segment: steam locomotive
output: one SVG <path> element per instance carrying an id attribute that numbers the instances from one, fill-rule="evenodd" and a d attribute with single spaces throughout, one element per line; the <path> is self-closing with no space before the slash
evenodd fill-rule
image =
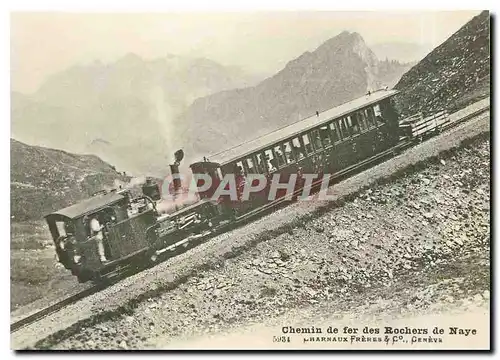
<path id="1" fill-rule="evenodd" d="M 252 212 L 280 201 L 295 201 L 304 188 L 314 186 L 325 179 L 332 179 L 344 171 L 383 152 L 397 147 L 401 138 L 412 136 L 410 124 L 400 124 L 392 100 L 397 91 L 385 89 L 369 93 L 362 97 L 307 118 L 253 140 L 216 154 L 190 165 L 192 180 L 189 185 L 181 180 L 178 168 L 185 154 L 180 150 L 174 154 L 175 161 L 170 167 L 173 181 L 161 183 L 148 179 L 142 186 L 142 193 L 136 196 L 127 188 L 100 193 L 88 199 L 50 214 L 45 217 L 53 239 L 59 262 L 82 282 L 99 279 L 124 264 L 155 261 L 160 254 L 194 238 L 203 236 Z M 96 220 L 100 225 L 96 232 L 90 224 Z"/>

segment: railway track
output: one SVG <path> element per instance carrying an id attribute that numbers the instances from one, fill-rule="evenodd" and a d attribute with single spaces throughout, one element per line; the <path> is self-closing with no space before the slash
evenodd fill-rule
<path id="1" fill-rule="evenodd" d="M 53 304 L 41 310 L 35 312 L 15 322 L 10 324 L 10 332 L 13 333 L 42 319 L 64 308 L 98 292 L 129 276 L 146 269 L 152 266 L 145 266 L 141 268 L 136 268 L 132 267 L 120 268 L 114 272 L 107 275 L 103 282 L 94 285 Z M 234 222 L 223 224 L 208 233 L 195 237 L 189 237 L 169 246 L 163 250 L 163 252 L 154 265 L 167 260 L 193 247 L 214 237 L 246 223 L 273 210 L 287 203 L 285 198 L 281 198 L 264 206 L 249 212 L 237 218 Z M 375 165 L 385 159 L 393 156 L 416 144 L 415 139 L 406 139 L 399 142 L 396 146 L 386 150 L 374 156 L 349 167 L 335 174 L 331 175 L 330 180 L 330 184 L 350 176 L 367 168 Z M 461 117 L 443 127 L 441 131 L 447 131 L 490 110 L 489 103 L 488 105 Z M 312 191 L 317 190 L 321 184 L 321 180 L 312 184 Z M 303 190 L 299 190 L 293 195 L 299 195 Z"/>

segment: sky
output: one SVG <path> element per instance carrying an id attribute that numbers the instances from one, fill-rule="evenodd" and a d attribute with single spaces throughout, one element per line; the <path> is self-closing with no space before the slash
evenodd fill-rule
<path id="1" fill-rule="evenodd" d="M 249 72 L 272 74 L 283 68 L 286 63 L 306 51 L 312 51 L 328 39 L 345 30 L 360 32 L 368 45 L 390 42 L 405 42 L 421 44 L 433 48 L 444 41 L 480 11 L 429 11 L 425 12 L 409 11 L 390 12 L 384 11 L 362 12 L 304 11 L 254 12 L 223 12 L 117 13 L 81 13 L 47 12 L 31 13 L 13 12 L 10 17 L 11 43 L 11 90 L 27 93 L 34 92 L 47 76 L 78 64 L 83 65 L 98 60 L 105 63 L 114 61 L 128 53 L 134 53 L 145 59 L 159 58 L 170 54 L 209 58 L 222 64 L 239 66 Z"/>

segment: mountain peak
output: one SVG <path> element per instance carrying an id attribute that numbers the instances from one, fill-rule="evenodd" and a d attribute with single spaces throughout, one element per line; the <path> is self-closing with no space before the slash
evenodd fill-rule
<path id="1" fill-rule="evenodd" d="M 325 51 L 328 52 L 347 51 L 353 49 L 358 52 L 360 51 L 364 53 L 368 51 L 371 53 L 363 38 L 359 33 L 355 32 L 344 31 L 339 34 L 329 39 L 317 48 L 315 52 L 321 52 Z"/>
<path id="2" fill-rule="evenodd" d="M 361 35 L 357 32 L 352 32 L 345 30 L 338 35 L 336 36 L 343 37 L 357 39 L 363 39 Z"/>
<path id="3" fill-rule="evenodd" d="M 216 94 L 198 100 L 188 108 L 179 121 L 185 129 L 182 138 L 186 153 L 204 155 L 222 150 L 220 139 L 225 138 L 225 147 L 249 140 L 249 134 L 257 136 L 289 124 L 307 116 L 341 104 L 363 95 L 369 90 L 377 89 L 384 85 L 391 85 L 396 82 L 407 68 L 397 63 L 381 63 L 366 44 L 359 33 L 345 31 L 328 40 L 313 51 L 307 51 L 287 63 L 282 70 L 253 87 Z M 199 134 L 203 134 L 203 143 L 199 141 Z M 222 123 L 223 127 L 215 126 Z"/>
<path id="4" fill-rule="evenodd" d="M 362 36 L 358 33 L 356 32 L 344 31 L 339 34 L 331 38 L 330 40 L 344 41 L 350 41 L 355 42 L 360 41 L 364 43 L 364 40 Z"/>

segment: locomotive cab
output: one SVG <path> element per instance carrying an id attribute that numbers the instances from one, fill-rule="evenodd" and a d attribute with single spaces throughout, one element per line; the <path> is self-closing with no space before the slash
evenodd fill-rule
<path id="1" fill-rule="evenodd" d="M 203 199 L 211 198 L 218 187 L 222 179 L 221 180 L 220 164 L 218 163 L 207 161 L 200 161 L 202 162 L 197 162 L 190 165 L 191 170 L 193 174 L 197 189 L 204 187 L 204 181 L 201 177 L 196 175 L 202 174 L 207 175 L 211 178 L 211 183 L 210 187 L 206 190 L 202 191 L 198 191 L 200 198 Z"/>
<path id="2" fill-rule="evenodd" d="M 156 212 L 153 206 L 145 206 L 139 201 L 130 202 L 128 193 L 112 193 L 101 194 L 50 214 L 45 217 L 54 242 L 59 262 L 82 282 L 92 279 L 97 279 L 102 275 L 112 270 L 123 261 L 148 250 L 151 244 L 157 241 L 155 229 L 156 225 Z M 90 228 L 90 219 L 96 219 L 101 226 L 100 237 L 104 254 L 100 253 L 98 239 Z M 144 203 L 150 200 L 144 198 Z M 103 254 L 106 260 L 102 261 Z"/>

